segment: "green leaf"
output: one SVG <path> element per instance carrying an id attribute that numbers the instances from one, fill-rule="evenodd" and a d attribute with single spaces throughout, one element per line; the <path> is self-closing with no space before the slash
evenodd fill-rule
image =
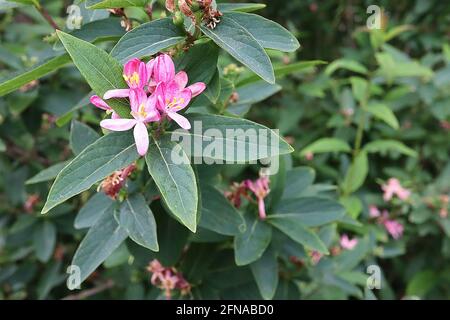
<path id="1" fill-rule="evenodd" d="M 170 136 L 166 135 L 157 140 L 155 138 L 150 144 L 148 151 L 145 157 L 148 169 L 160 192 L 162 198 L 170 211 L 189 229 L 194 233 L 196 229 L 196 219 L 198 200 L 197 186 L 194 172 L 191 166 L 188 158 L 182 149 L 177 143 L 170 141 Z"/>
<path id="2" fill-rule="evenodd" d="M 96 131 L 89 126 L 85 124 L 78 121 L 74 120 L 71 125 L 69 142 L 71 148 L 75 155 L 79 154 L 83 150 L 89 145 L 95 142 L 100 136 Z"/>
<path id="3" fill-rule="evenodd" d="M 110 41 L 117 40 L 125 33 L 125 29 L 121 25 L 121 18 L 117 17 L 112 17 L 104 19 L 98 20 L 83 24 L 82 27 L 71 32 L 69 34 L 82 40 L 87 41 L 93 43 L 102 41 Z M 54 46 L 54 50 L 60 50 L 64 48 L 61 43 L 57 42 Z"/>
<path id="4" fill-rule="evenodd" d="M 41 213 L 45 213 L 54 207 L 72 197 L 88 189 L 95 183 L 103 179 L 115 171 L 123 168 L 135 161 L 139 156 L 137 152 L 132 134 L 128 131 L 124 132 L 113 132 L 102 137 L 85 149 L 60 172 L 57 177 L 49 192 L 47 200 Z"/>
<path id="5" fill-rule="evenodd" d="M 218 100 L 221 93 L 221 83 L 220 74 L 218 69 L 216 69 L 216 71 L 203 93 L 213 104 L 216 104 Z"/>
<path id="6" fill-rule="evenodd" d="M 190 132 L 183 130 L 172 131 L 172 139 L 180 141 L 185 151 L 190 155 L 211 159 L 224 160 L 231 162 L 246 162 L 275 156 L 289 153 L 293 151 L 292 147 L 286 142 L 274 131 L 257 123 L 244 119 L 216 115 L 198 114 L 188 114 L 187 117 L 190 121 L 193 128 Z"/>
<path id="7" fill-rule="evenodd" d="M 71 57 L 76 66 L 96 94 L 102 97 L 107 90 L 114 89 L 126 88 L 127 86 L 122 76 L 122 65 L 107 53 L 94 45 L 65 33 L 61 31 L 56 31 L 65 48 Z M 109 99 L 108 103 L 122 118 L 126 118 L 130 117 L 129 108 L 123 100 L 115 99 Z"/>
<path id="8" fill-rule="evenodd" d="M 366 111 L 370 113 L 377 118 L 383 121 L 387 124 L 393 128 L 397 130 L 399 129 L 399 124 L 397 118 L 389 107 L 382 103 L 370 103 L 365 109 Z"/>
<path id="9" fill-rule="evenodd" d="M 5 78 L 0 78 L 0 97 L 18 89 L 19 88 L 35 79 L 42 77 L 62 67 L 70 62 L 70 57 L 66 54 L 62 55 L 45 60 L 29 68 L 24 71 L 22 70 L 11 74 Z"/>
<path id="10" fill-rule="evenodd" d="M 143 7 L 151 0 L 86 0 L 86 7 L 89 9 L 104 9 L 115 8 L 136 7 Z"/>
<path id="11" fill-rule="evenodd" d="M 74 256 L 71 264 L 80 267 L 80 282 L 84 281 L 101 263 L 107 259 L 114 250 L 118 248 L 127 237 L 127 232 L 119 226 L 114 217 L 114 210 L 115 206 L 111 205 L 102 215 L 98 220 L 89 230 L 85 237 L 81 242 Z"/>
<path id="12" fill-rule="evenodd" d="M 368 173 L 368 160 L 366 151 L 362 151 L 354 158 L 353 162 L 347 171 L 346 175 L 343 182 L 343 188 L 346 194 L 349 194 L 359 189 L 363 184 L 365 180 Z"/>
<path id="13" fill-rule="evenodd" d="M 275 78 L 274 73 L 270 59 L 262 47 L 249 32 L 225 14 L 221 19 L 221 21 L 214 29 L 210 29 L 206 26 L 202 26 L 201 29 L 205 35 L 212 39 L 215 43 L 229 53 L 236 59 L 242 63 L 266 81 L 270 83 L 275 83 Z"/>
<path id="14" fill-rule="evenodd" d="M 414 274 L 412 278 L 408 283 L 406 290 L 406 296 L 418 296 L 425 299 L 426 294 L 437 284 L 439 280 L 438 276 L 434 270 L 425 270 Z"/>
<path id="15" fill-rule="evenodd" d="M 294 74 L 307 71 L 313 69 L 316 65 L 325 64 L 327 63 L 325 61 L 317 60 L 310 61 L 303 61 L 299 62 L 291 63 L 287 65 L 279 65 L 274 67 L 274 72 L 277 79 L 281 79 L 285 76 Z M 240 86 L 261 80 L 257 75 L 249 74 L 238 81 L 238 86 Z"/>
<path id="16" fill-rule="evenodd" d="M 208 85 L 217 70 L 217 64 L 219 53 L 219 48 L 210 41 L 208 42 L 195 45 L 177 59 L 175 61 L 176 70 L 184 70 L 189 77 L 189 83 L 202 82 Z"/>
<path id="17" fill-rule="evenodd" d="M 249 264 L 261 258 L 264 252 L 270 243 L 272 235 L 272 229 L 266 222 L 259 219 L 256 214 L 248 214 L 244 217 L 246 224 L 246 231 L 243 233 L 236 236 L 234 240 L 235 256 L 235 263 L 240 266 Z"/>
<path id="18" fill-rule="evenodd" d="M 266 4 L 258 3 L 218 3 L 217 5 L 217 9 L 222 12 L 233 11 L 245 12 L 249 12 L 258 10 L 262 9 L 266 7 Z"/>
<path id="19" fill-rule="evenodd" d="M 255 14 L 236 12 L 229 12 L 224 14 L 227 18 L 231 18 L 253 36 L 260 45 L 264 48 L 277 50 L 285 52 L 292 52 L 297 50 L 300 46 L 298 40 L 287 30 L 280 25 L 272 21 Z"/>
<path id="20" fill-rule="evenodd" d="M 47 262 L 50 258 L 54 250 L 56 242 L 56 234 L 57 234 L 55 225 L 49 221 L 45 221 L 37 225 L 34 230 L 33 237 L 33 244 L 37 258 L 42 262 Z"/>
<path id="21" fill-rule="evenodd" d="M 315 177 L 315 172 L 312 168 L 308 167 L 297 167 L 290 170 L 286 172 L 286 179 L 284 192 L 282 197 L 283 199 L 296 198 L 301 196 L 302 192 L 306 190 L 307 188 L 311 186 L 314 181 Z"/>
<path id="22" fill-rule="evenodd" d="M 390 151 L 397 152 L 409 156 L 413 157 L 417 157 L 417 152 L 414 150 L 408 147 L 400 141 L 392 140 L 376 140 L 368 143 L 364 146 L 363 150 L 368 153 L 386 153 Z"/>
<path id="23" fill-rule="evenodd" d="M 227 106 L 227 111 L 236 114 L 240 115 L 239 111 L 243 106 L 250 105 L 257 103 L 264 100 L 278 92 L 283 88 L 276 84 L 270 84 L 261 80 L 259 81 L 242 86 L 238 87 L 236 91 L 238 96 L 238 101 Z"/>
<path id="24" fill-rule="evenodd" d="M 77 229 L 88 228 L 94 225 L 101 216 L 114 202 L 114 201 L 103 193 L 104 192 L 100 192 L 93 195 L 84 205 L 80 210 L 75 219 L 74 223 L 74 227 Z"/>
<path id="25" fill-rule="evenodd" d="M 262 257 L 258 260 L 249 265 L 250 267 L 261 295 L 265 300 L 269 300 L 273 298 L 275 294 L 278 284 L 279 277 L 278 272 L 278 264 L 276 255 L 274 251 L 269 248 L 265 252 Z"/>
<path id="26" fill-rule="evenodd" d="M 300 215 L 291 215 L 282 214 L 278 215 L 272 215 L 268 217 L 268 222 L 274 226 L 285 234 L 293 240 L 297 242 L 310 249 L 315 250 L 319 252 L 324 254 L 328 254 L 328 251 L 325 245 L 315 233 L 309 229 L 301 222 Z"/>
<path id="27" fill-rule="evenodd" d="M 335 201 L 321 198 L 311 197 L 306 197 L 302 198 L 294 198 L 282 201 L 275 211 L 277 215 L 270 215 L 270 217 L 279 217 L 291 218 L 297 220 L 302 224 L 308 227 L 315 227 L 339 220 L 341 218 L 345 215 L 345 208 Z"/>
<path id="28" fill-rule="evenodd" d="M 224 195 L 212 186 L 208 185 L 202 185 L 201 188 L 202 205 L 201 214 L 201 218 L 199 226 L 216 232 L 220 234 L 229 235 L 236 235 L 245 231 L 245 222 L 243 218 L 224 196 Z"/>
<path id="29" fill-rule="evenodd" d="M 363 104 L 367 101 L 367 99 L 369 84 L 366 80 L 360 77 L 351 77 L 350 80 L 353 94 L 356 100 Z"/>
<path id="30" fill-rule="evenodd" d="M 162 212 L 156 212 L 157 233 L 157 237 L 159 245 L 159 252 L 155 253 L 152 253 L 162 264 L 168 266 L 175 265 L 179 260 L 187 243 L 189 235 L 191 234 L 188 229 L 183 226 L 169 215 Z"/>
<path id="31" fill-rule="evenodd" d="M 58 163 L 47 168 L 41 171 L 37 174 L 26 181 L 25 184 L 29 185 L 47 181 L 54 179 L 59 173 L 70 161 L 63 161 L 65 162 Z"/>
<path id="32" fill-rule="evenodd" d="M 116 214 L 116 218 L 120 226 L 126 230 L 130 238 L 137 243 L 153 251 L 158 251 L 159 248 L 157 240 L 156 223 L 152 212 L 146 202 L 144 197 L 140 194 L 136 194 L 129 197 L 121 204 L 120 209 Z"/>
<path id="33" fill-rule="evenodd" d="M 155 54 L 162 50 L 178 43 L 184 39 L 184 36 L 179 29 L 175 26 L 170 18 L 165 18 L 145 23 L 135 28 L 124 35 L 111 51 L 111 55 L 123 63 L 124 62 L 131 58 L 139 58 Z"/>
<path id="34" fill-rule="evenodd" d="M 304 156 L 310 152 L 314 154 L 322 153 L 335 152 L 351 152 L 351 148 L 349 144 L 345 141 L 337 138 L 321 138 L 312 143 L 307 146 L 300 152 L 300 156 Z"/>
<path id="35" fill-rule="evenodd" d="M 353 60 L 343 59 L 339 59 L 334 61 L 326 68 L 325 73 L 325 74 L 330 75 L 339 69 L 344 69 L 352 71 L 357 73 L 366 74 L 368 71 L 366 67 L 358 62 Z"/>

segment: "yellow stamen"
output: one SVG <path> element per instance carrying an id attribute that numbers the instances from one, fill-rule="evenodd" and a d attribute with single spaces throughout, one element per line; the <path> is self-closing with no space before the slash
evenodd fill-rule
<path id="1" fill-rule="evenodd" d="M 171 103 L 167 98 L 166 101 L 166 107 L 167 109 L 171 109 L 177 111 L 181 109 L 183 104 L 184 104 L 185 100 L 184 98 L 180 98 L 174 97 Z"/>

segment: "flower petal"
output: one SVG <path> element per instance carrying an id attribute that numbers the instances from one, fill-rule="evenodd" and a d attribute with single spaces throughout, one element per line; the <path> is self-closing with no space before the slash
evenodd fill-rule
<path id="1" fill-rule="evenodd" d="M 124 98 L 129 97 L 130 91 L 129 89 L 111 89 L 113 90 L 109 90 L 104 94 L 103 99 L 118 98 Z"/>
<path id="2" fill-rule="evenodd" d="M 171 111 L 178 111 L 183 109 L 188 105 L 190 101 L 192 96 L 192 92 L 187 88 L 182 91 L 178 92 L 175 97 L 179 101 L 172 109 L 171 107 Z"/>
<path id="3" fill-rule="evenodd" d="M 144 156 L 146 153 L 148 149 L 149 143 L 149 138 L 146 126 L 143 122 L 138 121 L 135 126 L 133 131 L 134 137 L 136 144 L 137 150 L 139 154 L 139 155 Z"/>
<path id="4" fill-rule="evenodd" d="M 175 67 L 171 57 L 166 54 L 162 54 L 155 58 L 155 61 L 153 67 L 153 77 L 154 81 L 158 83 L 162 81 L 163 82 L 165 82 L 172 81 L 175 75 Z"/>
<path id="5" fill-rule="evenodd" d="M 186 86 L 188 82 L 188 77 L 186 73 L 187 72 L 181 71 L 175 75 L 174 80 L 177 83 L 179 90 L 183 90 Z"/>
<path id="6" fill-rule="evenodd" d="M 167 116 L 172 119 L 182 128 L 188 130 L 192 127 L 191 126 L 188 120 L 188 119 L 181 115 L 174 112 L 169 112 L 171 111 L 167 112 Z"/>
<path id="7" fill-rule="evenodd" d="M 102 99 L 98 96 L 96 95 L 94 95 L 90 97 L 90 102 L 95 106 L 101 109 L 106 111 L 111 110 L 111 107 Z"/>
<path id="8" fill-rule="evenodd" d="M 125 131 L 130 129 L 135 125 L 137 121 L 134 119 L 105 119 L 107 120 L 103 120 L 100 122 L 100 126 L 106 129 L 114 131 Z"/>
<path id="9" fill-rule="evenodd" d="M 139 111 L 139 107 L 143 104 L 145 105 L 147 100 L 147 96 L 144 90 L 142 89 L 133 89 L 135 90 L 130 90 L 130 102 L 131 110 L 135 112 L 137 112 Z"/>
<path id="10" fill-rule="evenodd" d="M 202 93 L 206 88 L 206 87 L 205 83 L 201 82 L 198 82 L 186 87 L 191 90 L 192 94 L 192 97 L 195 97 Z"/>

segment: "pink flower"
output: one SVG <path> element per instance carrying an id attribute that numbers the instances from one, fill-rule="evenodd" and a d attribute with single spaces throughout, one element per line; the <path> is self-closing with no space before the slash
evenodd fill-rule
<path id="1" fill-rule="evenodd" d="M 134 119 L 109 119 L 103 120 L 99 123 L 103 128 L 114 131 L 127 131 L 134 127 L 133 133 L 138 153 L 142 156 L 147 152 L 149 144 L 149 140 L 146 123 L 160 120 L 160 115 L 156 109 L 156 97 L 152 95 L 148 97 L 142 89 L 130 91 L 130 96 L 131 114 Z"/>
<path id="2" fill-rule="evenodd" d="M 181 71 L 175 74 L 175 67 L 172 58 L 166 54 L 162 54 L 157 57 L 149 62 L 147 66 L 151 74 L 151 78 L 150 87 L 155 87 L 162 82 L 170 86 L 173 81 L 178 85 L 178 90 L 182 91 L 185 89 L 188 82 L 188 77 L 185 71 Z M 191 91 L 192 95 L 191 96 L 192 98 L 197 96 L 205 90 L 206 86 L 203 82 L 198 82 L 186 87 Z"/>
<path id="3" fill-rule="evenodd" d="M 372 218 L 376 218 L 380 216 L 380 212 L 378 208 L 374 205 L 370 205 L 369 208 L 369 216 Z"/>
<path id="4" fill-rule="evenodd" d="M 403 225 L 397 221 L 395 220 L 386 219 L 383 223 L 384 226 L 387 231 L 394 239 L 398 239 L 402 237 L 404 229 Z"/>
<path id="5" fill-rule="evenodd" d="M 124 98 L 129 97 L 132 90 L 141 90 L 145 88 L 148 84 L 150 79 L 150 73 L 145 63 L 138 59 L 135 58 L 128 61 L 124 66 L 124 70 L 123 77 L 130 89 L 118 89 L 108 90 L 104 95 L 104 99 L 117 98 Z"/>
<path id="6" fill-rule="evenodd" d="M 319 263 L 319 262 L 323 256 L 324 255 L 319 252 L 314 250 L 315 251 L 312 251 L 310 255 L 311 255 L 311 259 L 313 264 L 315 265 Z"/>
<path id="7" fill-rule="evenodd" d="M 108 113 L 112 113 L 112 118 L 115 119 L 119 119 L 120 117 L 106 102 L 96 95 L 94 95 L 90 97 L 90 102 L 95 106 L 101 109 L 106 111 Z"/>
<path id="8" fill-rule="evenodd" d="M 248 180 L 244 181 L 245 186 L 252 191 L 255 195 L 257 199 L 258 203 L 258 208 L 260 219 L 264 220 L 266 217 L 264 198 L 268 195 L 270 191 L 269 186 L 269 180 L 267 176 L 263 176 L 261 177 L 255 181 Z"/>
<path id="9" fill-rule="evenodd" d="M 340 244 L 343 249 L 346 249 L 351 250 L 357 245 L 358 241 L 358 240 L 356 237 L 352 239 L 351 239 L 345 234 L 343 234 L 340 239 Z"/>
<path id="10" fill-rule="evenodd" d="M 400 200 L 404 200 L 408 199 L 411 193 L 409 190 L 402 187 L 398 179 L 394 178 L 390 178 L 389 180 L 388 178 L 387 184 L 382 184 L 382 189 L 384 192 L 383 198 L 385 201 L 389 201 L 395 194 Z"/>
<path id="11" fill-rule="evenodd" d="M 158 99 L 157 108 L 164 114 L 168 117 L 176 122 L 182 128 L 187 130 L 191 128 L 189 121 L 183 116 L 177 113 L 179 111 L 183 109 L 188 105 L 190 101 L 192 96 L 192 92 L 187 88 L 180 91 L 178 85 L 174 82 L 167 84 L 165 82 L 161 82 L 157 87 L 155 93 Z"/>

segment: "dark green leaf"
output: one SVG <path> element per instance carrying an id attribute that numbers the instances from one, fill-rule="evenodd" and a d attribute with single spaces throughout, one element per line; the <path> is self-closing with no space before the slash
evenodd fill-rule
<path id="1" fill-rule="evenodd" d="M 80 267 L 80 280 L 84 281 L 102 262 L 106 260 L 115 249 L 119 247 L 122 242 L 127 238 L 127 232 L 119 226 L 114 217 L 114 207 L 112 204 L 102 215 L 94 225 L 89 230 L 85 237 L 80 244 L 73 258 L 72 265 Z"/>
<path id="2" fill-rule="evenodd" d="M 247 214 L 245 217 L 246 227 L 246 231 L 243 233 L 236 236 L 234 240 L 235 256 L 236 265 L 247 265 L 257 260 L 261 257 L 271 241 L 272 229 L 267 223 L 259 219 L 256 214 L 254 215 Z"/>
<path id="3" fill-rule="evenodd" d="M 101 136 L 97 132 L 87 125 L 78 121 L 74 120 L 71 125 L 71 132 L 69 142 L 71 148 L 75 155 L 78 155 L 82 151 L 89 145 L 95 142 Z"/>
<path id="4" fill-rule="evenodd" d="M 196 227 L 196 219 L 198 200 L 197 187 L 194 173 L 188 158 L 182 149 L 177 143 L 170 141 L 170 136 L 166 135 L 158 139 L 153 139 L 145 157 L 148 169 L 160 192 L 162 198 L 169 209 L 186 227 L 195 233 Z"/>
<path id="5" fill-rule="evenodd" d="M 145 23 L 135 28 L 123 36 L 112 50 L 111 55 L 123 63 L 124 62 L 131 58 L 139 58 L 155 54 L 164 49 L 174 45 L 183 40 L 184 36 L 178 28 L 173 23 L 171 18 L 165 18 Z"/>
<path id="6" fill-rule="evenodd" d="M 127 198 L 122 204 L 116 215 L 119 225 L 127 231 L 130 238 L 137 243 L 153 251 L 158 251 L 159 249 L 157 240 L 156 225 L 154 217 L 143 196 L 138 193 Z"/>
<path id="7" fill-rule="evenodd" d="M 245 231 L 245 222 L 243 218 L 224 196 L 224 195 L 212 186 L 208 185 L 202 185 L 201 188 L 202 204 L 201 220 L 200 221 L 199 226 L 216 232 L 220 234 L 229 235 L 235 235 Z"/>
<path id="8" fill-rule="evenodd" d="M 278 274 L 278 264 L 276 255 L 274 251 L 269 248 L 265 252 L 260 259 L 250 264 L 250 267 L 261 295 L 266 301 L 272 299 L 275 294 L 278 284 L 279 275 Z"/>
<path id="9" fill-rule="evenodd" d="M 261 78 L 270 83 L 275 83 L 275 78 L 273 69 L 269 58 L 263 48 L 250 33 L 232 19 L 225 15 L 221 17 L 221 21 L 213 30 L 203 25 L 201 28 L 204 34 L 210 38 L 219 46 L 228 52 L 235 58 L 261 77 Z"/>
<path id="10" fill-rule="evenodd" d="M 103 179 L 115 171 L 123 168 L 135 161 L 139 156 L 137 152 L 132 134 L 128 132 L 113 132 L 102 137 L 85 149 L 60 172 L 51 188 L 46 202 L 41 213 L 46 213 L 52 208 L 72 197 L 88 189 L 95 183 Z"/>

